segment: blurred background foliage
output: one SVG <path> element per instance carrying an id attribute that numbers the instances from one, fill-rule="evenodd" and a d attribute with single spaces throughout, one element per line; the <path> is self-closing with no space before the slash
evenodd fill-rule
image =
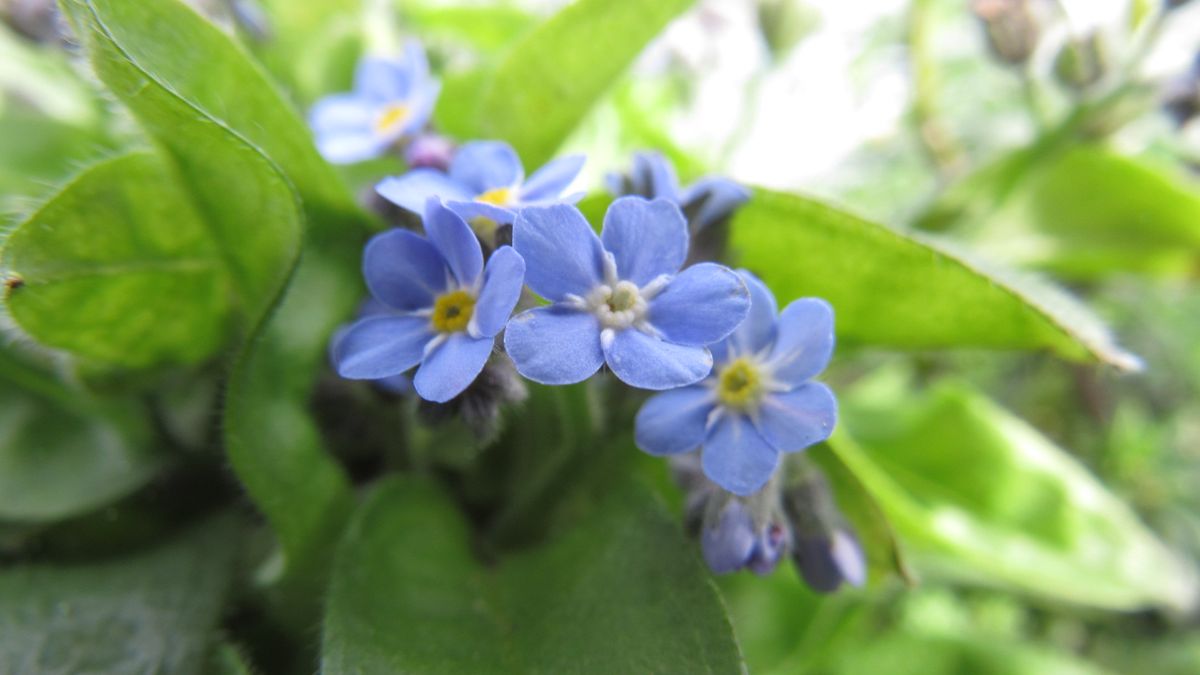
<path id="1" fill-rule="evenodd" d="M 298 112 L 324 94 L 347 89 L 358 56 L 419 36 L 444 84 L 435 123 L 451 136 L 506 138 L 532 167 L 558 152 L 587 152 L 584 186 L 595 190 L 638 149 L 659 148 L 686 181 L 714 171 L 758 188 L 730 229 L 731 260 L 763 275 L 783 301 L 809 293 L 829 297 L 838 311 L 840 348 L 827 379 L 841 397 L 844 421 L 829 445 L 813 450 L 869 551 L 871 584 L 826 596 L 808 591 L 788 564 L 766 579 L 743 574 L 717 580 L 748 670 L 757 673 L 1200 673 L 1195 562 L 1200 559 L 1200 184 L 1200 2 L 964 0 L 611 2 L 515 2 L 195 0 L 222 32 L 191 25 L 174 3 L 64 2 L 79 40 L 64 40 L 62 19 L 31 0 L 4 0 L 0 48 L 0 203 L 8 290 L 0 378 L 0 671 L 33 672 L 21 658 L 40 639 L 46 672 L 136 672 L 141 664 L 168 672 L 311 672 L 313 616 L 325 596 L 321 570 L 334 569 L 323 662 L 334 673 L 356 649 L 352 620 L 359 611 L 397 621 L 359 577 L 389 584 L 388 569 L 477 576 L 470 554 L 519 554 L 491 575 L 508 596 L 539 598 L 529 578 L 538 565 L 573 565 L 594 584 L 640 588 L 636 577 L 574 562 L 604 548 L 619 516 L 650 497 L 624 484 L 635 473 L 678 513 L 680 496 L 662 465 L 635 452 L 626 423 L 635 406 L 605 386 L 534 390 L 487 448 L 453 427 L 418 425 L 419 411 L 336 379 L 321 367 L 328 332 L 354 310 L 358 246 L 378 222 L 353 203 L 379 176 L 404 170 L 398 158 L 332 169 L 311 151 Z M 624 593 L 660 604 L 681 593 L 696 616 L 719 616 L 694 560 L 671 548 L 669 521 L 653 507 L 640 526 L 667 539 L 616 541 L 637 565 L 671 560 L 686 570 L 675 587 Z M 392 510 L 419 526 L 471 531 L 475 548 L 431 546 L 428 572 L 393 560 L 369 524 Z M 355 508 L 357 487 L 392 468 L 439 476 L 451 489 L 468 520 L 425 487 L 388 483 L 361 508 L 335 560 L 332 545 Z M 150 277 L 112 276 L 103 270 L 132 254 L 156 261 Z M 712 644 L 709 666 L 737 661 L 731 644 Z M 147 27 L 178 25 L 186 54 Z M 646 612 L 644 631 L 669 630 L 670 618 Z M 249 519 L 239 480 L 270 525 Z M 137 655 L 115 649 L 122 639 L 141 645 Z M 545 587 L 571 592 L 568 580 L 548 579 Z M 266 312 L 291 283 L 273 319 Z M 232 256 L 233 275 L 213 270 Z"/>

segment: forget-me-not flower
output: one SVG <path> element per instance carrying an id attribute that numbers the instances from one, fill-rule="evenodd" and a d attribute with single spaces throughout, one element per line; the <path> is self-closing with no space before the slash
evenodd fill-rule
<path id="1" fill-rule="evenodd" d="M 727 339 L 711 348 L 716 364 L 710 377 L 697 385 L 657 394 L 645 403 L 635 419 L 635 439 L 640 448 L 653 455 L 672 455 L 701 447 L 701 463 L 706 476 L 727 491 L 744 496 L 755 493 L 767 483 L 779 463 L 781 453 L 799 451 L 830 436 L 836 420 L 836 400 L 826 385 L 811 381 L 830 361 L 834 344 L 832 309 L 823 299 L 802 298 L 787 305 L 776 321 L 776 303 L 769 289 L 749 273 L 739 272 L 750 290 L 751 306 L 746 320 Z"/>
<path id="2" fill-rule="evenodd" d="M 749 199 L 750 193 L 746 188 L 726 178 L 718 176 L 703 177 L 685 188 L 681 188 L 674 167 L 661 153 L 646 151 L 634 153 L 632 169 L 628 175 L 612 174 L 608 176 L 609 189 L 615 194 L 644 196 L 649 199 L 662 198 L 679 205 L 687 218 L 692 232 L 696 233 L 730 216 L 734 210 Z"/>
<path id="3" fill-rule="evenodd" d="M 520 159 L 510 145 L 499 141 L 473 141 L 462 145 L 456 152 L 447 172 L 426 168 L 414 169 L 401 176 L 386 178 L 377 185 L 376 192 L 394 203 L 414 213 L 420 213 L 427 198 L 434 195 L 443 199 L 448 207 L 469 221 L 482 217 L 496 224 L 512 224 L 517 212 L 527 206 L 577 202 L 582 194 L 562 195 L 583 167 L 584 156 L 568 156 L 549 162 L 526 180 Z"/>
<path id="4" fill-rule="evenodd" d="M 688 233 L 679 207 L 664 200 L 647 201 L 636 196 L 616 199 L 605 214 L 602 236 L 598 237 L 575 206 L 559 205 L 521 210 L 513 227 L 513 246 L 528 261 L 527 286 L 554 304 L 522 312 L 509 322 L 503 341 L 520 374 L 543 384 L 567 384 L 585 380 L 606 363 L 619 379 L 635 387 L 660 390 L 696 383 L 709 373 L 714 359 L 707 346 L 729 335 L 744 319 L 750 306 L 747 287 L 733 271 L 714 263 L 701 263 L 680 271 L 687 254 Z"/>
<path id="5" fill-rule="evenodd" d="M 355 74 L 354 91 L 325 97 L 316 103 L 310 112 L 310 125 L 314 132 L 318 150 L 328 161 L 336 163 L 352 163 L 377 157 L 402 138 L 413 134 L 423 128 L 429 120 L 441 86 L 430 74 L 424 50 L 418 43 L 409 42 L 401 59 L 366 57 L 359 64 Z"/>
<path id="6" fill-rule="evenodd" d="M 493 350 L 495 336 L 502 330 L 521 293 L 526 263 L 512 247 L 501 247 L 494 252 L 485 267 L 480 244 L 468 225 L 436 198 L 428 199 L 423 215 L 427 239 L 408 230 L 394 229 L 374 236 L 364 249 L 363 274 L 372 296 L 386 305 L 394 313 L 364 318 L 354 323 L 333 347 L 338 374 L 346 378 L 376 380 L 396 375 L 419 365 L 412 385 L 423 399 L 441 403 L 458 395 L 479 375 Z"/>

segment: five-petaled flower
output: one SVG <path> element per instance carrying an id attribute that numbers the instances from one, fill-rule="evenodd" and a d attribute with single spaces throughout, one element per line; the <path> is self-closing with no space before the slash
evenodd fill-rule
<path id="1" fill-rule="evenodd" d="M 368 317 L 355 322 L 333 346 L 338 374 L 346 378 L 376 380 L 396 375 L 420 364 L 412 383 L 418 394 L 428 401 L 445 402 L 461 393 L 480 373 L 493 350 L 495 336 L 503 329 L 520 295 L 525 273 L 525 260 L 510 246 L 501 247 L 492 254 L 485 269 L 480 243 L 468 225 L 436 198 L 428 199 L 423 213 L 427 239 L 407 230 L 394 229 L 375 236 L 364 249 L 363 272 L 372 296 L 389 307 L 395 313 Z"/>
<path id="2" fill-rule="evenodd" d="M 563 196 L 563 192 L 575 179 L 584 164 L 584 156 L 568 156 L 549 162 L 526 180 L 521 162 L 512 147 L 500 141 L 474 141 L 462 145 L 456 152 L 447 172 L 426 168 L 414 169 L 401 176 L 386 178 L 377 185 L 376 192 L 394 203 L 414 213 L 420 213 L 427 198 L 434 195 L 443 199 L 448 207 L 469 221 L 484 219 L 493 224 L 511 224 L 522 207 L 577 202 L 583 193 Z"/>
<path id="3" fill-rule="evenodd" d="M 685 188 L 681 188 L 673 166 L 664 156 L 657 152 L 639 152 L 634 154 L 631 172 L 627 175 L 609 173 L 608 180 L 609 188 L 614 194 L 643 196 L 649 199 L 662 198 L 677 204 L 687 217 L 691 231 L 695 233 L 730 216 L 738 207 L 749 199 L 750 193 L 746 188 L 726 178 L 718 176 L 705 176 Z"/>
<path id="4" fill-rule="evenodd" d="M 422 129 L 428 121 L 440 90 L 440 84 L 431 77 L 423 48 L 418 43 L 409 42 L 400 60 L 375 57 L 364 58 L 357 67 L 353 92 L 328 96 L 317 102 L 310 112 L 310 125 L 314 132 L 318 149 L 328 161 L 336 163 L 352 163 L 377 157 L 401 139 Z"/>
<path id="5" fill-rule="evenodd" d="M 701 463 L 706 476 L 727 491 L 743 496 L 755 493 L 768 481 L 778 465 L 781 453 L 798 451 L 828 438 L 836 421 L 836 399 L 825 385 L 811 381 L 830 361 L 834 343 L 832 309 L 823 299 L 802 298 L 789 304 L 776 320 L 776 300 L 763 283 L 747 272 L 739 272 L 751 291 L 750 315 L 727 340 L 711 347 L 717 364 L 711 376 L 700 384 L 657 394 L 645 403 L 635 419 L 635 439 L 640 448 L 653 455 L 669 455 L 701 448 Z"/>
<path id="6" fill-rule="evenodd" d="M 711 370 L 714 359 L 707 346 L 728 336 L 746 316 L 750 305 L 747 287 L 735 273 L 720 264 L 702 263 L 679 271 L 689 248 L 686 225 L 678 207 L 666 201 L 627 197 L 614 201 L 605 215 L 602 236 L 597 236 L 577 208 L 563 205 L 524 209 L 514 223 L 513 245 L 530 266 L 525 280 L 531 289 L 554 304 L 522 312 L 509 322 L 503 341 L 520 374 L 543 384 L 567 384 L 585 380 L 606 363 L 619 379 L 635 387 L 657 390 L 683 386 L 702 380 Z"/>

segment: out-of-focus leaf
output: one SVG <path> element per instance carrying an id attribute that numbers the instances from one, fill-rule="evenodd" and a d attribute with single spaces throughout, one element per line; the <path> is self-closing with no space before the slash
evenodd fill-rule
<path id="1" fill-rule="evenodd" d="M 844 423 L 859 444 L 835 440 L 832 447 L 881 504 L 909 546 L 907 550 L 934 570 L 990 584 L 999 584 L 1050 599 L 1113 609 L 1130 609 L 1155 605 L 1183 611 L 1197 604 L 1197 576 L 1161 544 L 1128 508 L 1067 454 L 1017 418 L 962 385 L 948 383 L 919 398 L 885 386 L 870 387 L 843 398 Z"/>
<path id="2" fill-rule="evenodd" d="M 904 348 L 979 347 L 1006 349 L 1049 350 L 1067 358 L 1102 361 L 1129 370 L 1139 366 L 1137 358 L 1119 349 L 1103 324 L 1092 314 L 1059 290 L 992 268 L 921 235 L 903 232 L 863 219 L 809 198 L 759 189 L 735 215 L 730 240 L 737 261 L 762 277 L 783 303 L 812 294 L 827 299 L 836 310 L 838 338 L 852 343 Z"/>
<path id="3" fill-rule="evenodd" d="M 221 516 L 160 547 L 123 558 L 78 566 L 33 565 L 13 567 L 0 571 L 0 672 L 35 675 L 43 673 L 169 673 L 181 675 L 203 672 L 213 631 L 219 618 L 234 561 L 229 539 L 237 534 L 234 520 Z"/>
<path id="4" fill-rule="evenodd" d="M 332 544 L 353 500 L 345 474 L 323 450 L 320 436 L 305 407 L 315 368 L 323 357 L 326 340 L 336 322 L 350 313 L 358 294 L 356 232 L 361 232 L 362 218 L 332 171 L 315 153 L 302 122 L 287 107 L 261 73 L 226 35 L 174 0 L 127 3 L 110 0 L 64 0 L 64 5 L 87 45 L 98 75 L 174 158 L 229 265 L 242 300 L 249 338 L 231 376 L 226 396 L 225 443 L 236 472 L 278 533 L 285 553 L 286 570 L 312 569 L 317 579 L 331 553 Z M 302 215 L 308 215 L 308 247 L 304 264 L 297 269 L 303 236 Z M 292 185 L 300 192 L 305 210 L 301 213 Z M 279 304 L 290 278 L 290 294 Z M 315 591 L 306 597 L 316 603 Z"/>
<path id="5" fill-rule="evenodd" d="M 293 91 L 301 104 L 309 104 L 322 95 L 348 89 L 356 58 L 362 46 L 363 3 L 359 0 L 266 0 L 262 3 L 268 20 L 269 38 L 250 43 L 256 54 L 275 77 Z"/>
<path id="6" fill-rule="evenodd" d="M 535 168 L 545 162 L 648 43 L 674 18 L 693 4 L 693 0 L 662 0 L 650 3 L 637 0 L 577 0 L 531 32 L 516 45 L 493 77 L 478 112 L 480 135 L 504 139 L 512 143 L 528 167 Z"/>
<path id="7" fill-rule="evenodd" d="M 209 356 L 223 341 L 229 304 L 227 275 L 223 261 L 200 216 L 168 168 L 154 155 L 138 153 L 107 161 L 85 171 L 10 234 L 0 254 L 0 269 L 23 282 L 6 293 L 5 304 L 16 323 L 37 341 L 89 359 L 135 367 L 172 363 L 191 363 Z"/>
<path id="8" fill-rule="evenodd" d="M 437 6 L 418 3 L 399 3 L 403 20 L 425 40 L 440 38 L 461 41 L 480 51 L 494 53 L 506 48 L 536 24 L 536 18 L 519 7 L 507 4 L 489 5 L 479 5 Z"/>
<path id="9" fill-rule="evenodd" d="M 150 434 L 143 420 L 140 407 L 119 401 L 100 402 L 70 388 L 7 348 L 0 347 L 0 436 L 0 519 L 24 522 L 47 522 L 84 513 L 118 498 L 146 483 L 162 465 L 161 457 L 150 449 Z"/>
<path id="10" fill-rule="evenodd" d="M 719 599 L 692 547 L 655 501 L 643 489 L 626 488 L 612 493 L 605 505 L 564 537 L 486 568 L 472 557 L 465 519 L 441 491 L 423 482 L 394 480 L 382 485 L 353 521 L 339 550 L 325 624 L 323 663 L 324 673 L 391 672 L 450 673 L 468 672 L 575 673 L 671 672 L 740 673 L 744 667 Z"/>

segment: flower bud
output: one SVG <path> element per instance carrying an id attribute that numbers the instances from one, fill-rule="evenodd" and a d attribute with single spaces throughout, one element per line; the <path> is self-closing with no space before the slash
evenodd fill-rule
<path id="1" fill-rule="evenodd" d="M 755 550 L 757 538 L 751 513 L 740 499 L 732 498 L 716 511 L 715 517 L 708 519 L 701 531 L 701 545 L 704 558 L 710 569 L 717 574 L 724 574 L 737 571 L 746 566 Z"/>
<path id="2" fill-rule="evenodd" d="M 807 584 L 815 591 L 822 593 L 834 592 L 844 582 L 858 587 L 866 582 L 866 560 L 856 535 L 838 509 L 828 482 L 820 470 L 813 466 L 806 468 L 796 484 L 789 487 L 785 493 L 784 506 L 793 524 L 792 560 Z"/>
<path id="3" fill-rule="evenodd" d="M 1094 85 L 1104 77 L 1108 69 L 1106 49 L 1099 33 L 1093 33 L 1083 38 L 1069 41 L 1062 49 L 1055 59 L 1054 72 L 1057 79 L 1066 86 L 1076 91 L 1083 91 Z"/>
<path id="4" fill-rule="evenodd" d="M 407 146 L 404 151 L 405 162 L 412 168 L 429 168 L 444 172 L 448 170 L 454 155 L 455 146 L 452 140 L 447 137 L 434 133 L 422 133 L 414 138 Z"/>
<path id="5" fill-rule="evenodd" d="M 1021 65 L 1027 62 L 1035 50 L 1039 39 L 1039 25 L 1028 0 L 973 0 L 971 9 L 982 22 L 990 49 L 1001 60 L 1012 65 Z"/>

